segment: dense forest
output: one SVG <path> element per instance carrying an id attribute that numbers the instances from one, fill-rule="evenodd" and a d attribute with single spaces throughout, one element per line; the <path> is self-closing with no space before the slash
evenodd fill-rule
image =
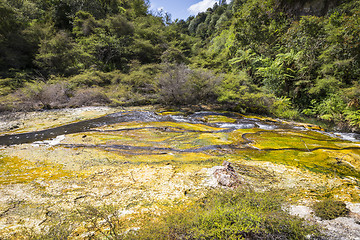
<path id="1" fill-rule="evenodd" d="M 245 0 L 221 1 L 208 10 L 186 20 L 172 19 L 168 13 L 149 11 L 149 2 L 142 0 L 0 0 L 0 111 L 13 111 L 46 109 L 100 104 L 123 105 L 164 104 L 174 106 L 208 104 L 245 113 L 265 114 L 290 119 L 317 118 L 343 129 L 356 131 L 360 129 L 360 0 L 335 1 L 285 0 Z"/>

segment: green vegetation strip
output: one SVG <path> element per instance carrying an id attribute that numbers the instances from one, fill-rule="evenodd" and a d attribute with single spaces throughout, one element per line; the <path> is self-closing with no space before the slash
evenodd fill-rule
<path id="1" fill-rule="evenodd" d="M 321 237 L 320 229 L 315 225 L 311 225 L 303 219 L 290 215 L 283 207 L 286 202 L 285 197 L 286 193 L 277 191 L 261 192 L 255 192 L 242 189 L 236 190 L 218 190 L 208 192 L 204 197 L 176 207 L 163 208 L 161 215 L 149 213 L 137 215 L 132 213 L 131 218 L 124 218 L 116 205 L 111 205 L 100 207 L 96 207 L 84 205 L 76 210 L 72 215 L 66 216 L 54 213 L 50 218 L 48 231 L 38 234 L 29 231 L 24 233 L 31 239 L 68 239 L 76 236 L 81 225 L 85 226 L 86 231 L 92 233 L 92 239 L 214 239 L 292 239 L 305 240 L 310 236 L 315 239 Z"/>

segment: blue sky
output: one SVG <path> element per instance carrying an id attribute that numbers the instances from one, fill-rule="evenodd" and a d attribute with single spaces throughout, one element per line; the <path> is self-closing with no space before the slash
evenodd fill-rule
<path id="1" fill-rule="evenodd" d="M 206 11 L 206 9 L 213 6 L 215 2 L 218 2 L 218 0 L 150 0 L 151 6 L 151 10 L 160 11 L 158 10 L 164 9 L 162 10 L 171 14 L 173 21 L 177 18 L 186 20 L 188 16 L 192 15 L 196 15 L 199 12 Z"/>

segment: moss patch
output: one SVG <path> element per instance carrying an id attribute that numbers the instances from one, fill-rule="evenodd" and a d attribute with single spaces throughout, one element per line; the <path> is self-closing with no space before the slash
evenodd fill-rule
<path id="1" fill-rule="evenodd" d="M 5 184 L 25 183 L 29 183 L 36 179 L 57 180 L 55 179 L 68 178 L 74 175 L 69 171 L 64 170 L 61 165 L 54 164 L 45 162 L 41 160 L 36 162 L 32 162 L 16 157 L 8 157 L 0 156 L 0 184 L 4 185 Z"/>
<path id="2" fill-rule="evenodd" d="M 211 115 L 203 117 L 203 121 L 207 123 L 233 123 L 237 121 L 236 119 L 227 117 L 226 116 L 218 115 Z"/>
<path id="3" fill-rule="evenodd" d="M 283 164 L 309 170 L 318 173 L 325 173 L 330 175 L 343 177 L 348 176 L 352 176 L 360 179 L 360 174 L 358 165 L 356 167 L 344 161 L 340 162 L 335 158 L 346 155 L 349 161 L 355 161 L 359 165 L 359 150 L 357 155 L 352 152 L 354 151 L 345 150 L 341 151 L 319 150 L 311 152 L 307 152 L 292 150 L 270 151 L 247 150 L 245 151 L 238 151 L 238 156 L 243 159 L 250 161 L 266 161 L 278 164 Z"/>

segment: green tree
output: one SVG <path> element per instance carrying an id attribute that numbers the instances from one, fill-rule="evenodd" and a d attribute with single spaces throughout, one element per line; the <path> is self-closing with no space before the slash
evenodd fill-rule
<path id="1" fill-rule="evenodd" d="M 149 5 L 149 0 L 131 0 L 131 6 L 134 13 L 136 17 L 146 16 L 148 12 Z"/>
<path id="2" fill-rule="evenodd" d="M 225 104 L 229 105 L 232 109 L 243 112 L 252 112 L 267 113 L 270 105 L 269 98 L 270 95 L 267 95 L 261 92 L 261 89 L 254 84 L 251 83 L 251 79 L 246 72 L 241 71 L 235 75 L 236 74 L 231 74 L 225 75 L 224 79 L 218 89 L 219 95 L 218 101 Z"/>
<path id="3" fill-rule="evenodd" d="M 266 67 L 262 67 L 258 69 L 258 74 L 263 78 L 263 82 L 264 86 L 278 97 L 282 96 L 286 96 L 294 99 L 296 95 L 297 88 L 301 83 L 303 73 L 306 69 L 306 67 L 303 67 L 298 61 L 303 53 L 304 52 L 297 52 L 291 51 L 284 54 L 278 54 L 275 59 L 270 66 Z"/>
<path id="4" fill-rule="evenodd" d="M 22 22 L 18 17 L 15 11 L 3 1 L 0 1 L 0 71 L 5 71 L 10 68 L 20 69 L 26 67 L 29 63 L 29 53 L 32 49 L 27 48 L 27 43 L 21 33 L 25 26 L 27 22 Z"/>
<path id="5" fill-rule="evenodd" d="M 46 38 L 41 41 L 39 51 L 35 58 L 35 62 L 38 67 L 44 71 L 44 73 L 49 74 L 69 75 L 77 73 L 79 69 L 79 56 L 81 54 L 77 45 L 66 32 L 61 31 L 52 36 L 48 39 Z"/>

